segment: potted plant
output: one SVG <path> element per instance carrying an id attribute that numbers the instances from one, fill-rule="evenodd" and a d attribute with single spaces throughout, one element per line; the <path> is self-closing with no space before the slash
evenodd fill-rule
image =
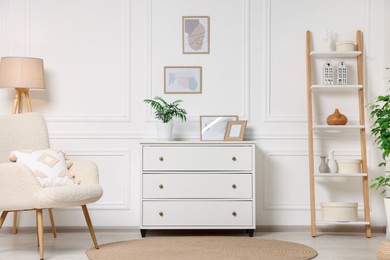
<path id="1" fill-rule="evenodd" d="M 377 144 L 382 153 L 382 162 L 379 163 L 378 167 L 385 167 L 385 175 L 373 179 L 371 183 L 370 188 L 376 190 L 381 189 L 381 194 L 385 193 L 387 189 L 385 188 L 390 187 L 390 178 L 389 171 L 386 166 L 388 162 L 387 161 L 390 154 L 390 95 L 379 96 L 375 98 L 375 103 L 370 106 L 371 114 L 370 112 L 371 117 L 375 120 L 373 124 L 371 129 L 371 133 L 375 138 L 374 143 Z"/>
<path id="2" fill-rule="evenodd" d="M 370 189 L 381 190 L 381 195 L 385 194 L 390 186 L 390 172 L 389 168 L 390 142 L 390 94 L 385 95 L 381 95 L 375 98 L 375 101 L 370 107 L 371 112 L 370 115 L 374 122 L 371 128 L 371 133 L 375 138 L 374 142 L 382 152 L 382 160 L 378 166 L 381 167 L 385 167 L 384 175 L 379 176 L 371 180 Z M 387 223 L 390 224 L 390 199 L 389 194 L 386 194 L 384 200 L 385 208 L 387 219 Z M 389 225 L 387 225 L 386 234 L 386 239 L 390 241 L 390 234 Z"/>
<path id="3" fill-rule="evenodd" d="M 173 125 L 172 121 L 174 117 L 181 119 L 182 121 L 186 121 L 186 117 L 187 113 L 185 109 L 178 107 L 183 100 L 177 100 L 171 103 L 167 102 L 167 101 L 160 97 L 157 96 L 153 99 L 145 99 L 144 101 L 151 106 L 154 110 L 155 118 L 161 121 L 157 123 L 157 134 L 158 140 L 172 140 L 172 133 Z"/>

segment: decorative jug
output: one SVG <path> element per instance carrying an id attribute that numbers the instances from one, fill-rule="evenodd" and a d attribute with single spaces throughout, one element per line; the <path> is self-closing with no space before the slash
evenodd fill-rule
<path id="1" fill-rule="evenodd" d="M 326 156 L 324 155 L 325 156 L 320 156 L 321 160 L 321 162 L 319 168 L 319 172 L 322 173 L 329 173 L 329 168 L 326 161 Z"/>

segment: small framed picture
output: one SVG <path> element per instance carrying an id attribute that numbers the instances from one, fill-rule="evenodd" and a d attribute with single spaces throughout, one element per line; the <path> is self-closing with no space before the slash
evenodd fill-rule
<path id="1" fill-rule="evenodd" d="M 227 125 L 226 131 L 224 139 L 226 141 L 243 141 L 246 128 L 247 122 L 246 120 L 239 120 L 235 121 L 229 121 Z"/>
<path id="2" fill-rule="evenodd" d="M 164 94 L 202 94 L 202 66 L 165 66 L 164 69 Z"/>
<path id="3" fill-rule="evenodd" d="M 182 36 L 183 50 L 183 54 L 209 54 L 210 50 L 210 16 L 182 16 Z"/>
<path id="4" fill-rule="evenodd" d="M 207 115 L 203 116 L 200 116 L 200 140 L 203 141 L 209 141 L 224 140 L 225 134 L 227 128 L 228 122 L 238 120 L 238 116 L 236 115 Z"/>

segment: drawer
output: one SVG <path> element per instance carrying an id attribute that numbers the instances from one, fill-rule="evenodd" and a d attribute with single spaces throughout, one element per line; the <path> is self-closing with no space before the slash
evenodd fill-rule
<path id="1" fill-rule="evenodd" d="M 237 147 L 231 146 L 217 147 L 201 145 L 203 146 L 181 147 L 143 147 L 143 164 L 142 166 L 144 171 L 195 171 L 220 170 L 231 171 L 235 170 L 248 171 L 252 171 L 252 148 L 248 146 L 246 147 Z"/>
<path id="2" fill-rule="evenodd" d="M 248 199 L 252 198 L 252 174 L 205 174 L 143 174 L 143 198 L 194 198 L 192 199 L 201 198 L 239 198 Z"/>
<path id="3" fill-rule="evenodd" d="M 252 201 L 143 201 L 143 226 L 209 226 L 251 226 L 253 222 L 252 218 L 253 214 L 252 209 Z"/>

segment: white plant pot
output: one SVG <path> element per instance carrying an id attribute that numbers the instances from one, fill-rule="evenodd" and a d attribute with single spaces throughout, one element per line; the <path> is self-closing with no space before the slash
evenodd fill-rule
<path id="1" fill-rule="evenodd" d="M 172 140 L 172 136 L 173 124 L 172 122 L 165 123 L 159 122 L 156 124 L 157 132 L 157 139 L 163 141 L 168 141 Z"/>
<path id="2" fill-rule="evenodd" d="M 390 225 L 389 227 L 390 223 L 390 197 L 386 197 L 385 196 L 384 201 L 386 216 L 387 223 L 386 230 L 386 240 L 390 240 Z"/>

